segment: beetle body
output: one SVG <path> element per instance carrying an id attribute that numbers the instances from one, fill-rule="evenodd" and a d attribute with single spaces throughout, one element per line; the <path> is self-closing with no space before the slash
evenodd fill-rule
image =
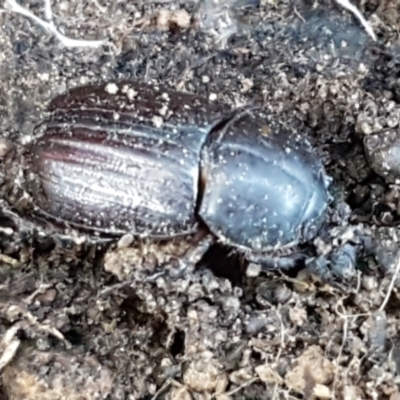
<path id="1" fill-rule="evenodd" d="M 260 254 L 273 250 L 293 246 L 313 239 L 323 226 L 330 197 L 328 190 L 329 180 L 320 161 L 304 139 L 253 113 L 233 111 L 225 105 L 219 105 L 198 96 L 173 92 L 162 87 L 130 82 L 78 88 L 53 100 L 49 109 L 51 115 L 45 126 L 44 132 L 18 154 L 23 187 L 29 198 L 33 213 L 39 217 L 96 234 L 120 235 L 128 232 L 140 237 L 165 238 L 193 233 L 203 224 L 219 241 L 244 251 Z"/>
<path id="2" fill-rule="evenodd" d="M 329 180 L 325 174 L 322 164 L 303 141 L 299 141 L 282 131 L 266 136 L 262 135 L 264 121 L 249 115 L 245 115 L 227 127 L 221 141 L 210 140 L 208 145 L 203 149 L 202 172 L 205 181 L 204 190 L 199 210 L 199 214 L 211 231 L 224 242 L 256 252 L 263 252 L 269 249 L 295 245 L 312 239 L 323 225 L 325 212 L 330 198 L 328 192 Z"/>

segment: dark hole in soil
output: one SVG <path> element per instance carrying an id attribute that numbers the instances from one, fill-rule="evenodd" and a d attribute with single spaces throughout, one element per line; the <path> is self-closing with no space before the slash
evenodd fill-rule
<path id="1" fill-rule="evenodd" d="M 211 270 L 216 276 L 229 279 L 235 286 L 241 283 L 245 262 L 241 258 L 239 254 L 232 251 L 232 248 L 227 247 L 216 244 L 214 245 L 208 250 L 199 263 L 199 267 L 205 267 Z"/>
<path id="2" fill-rule="evenodd" d="M 0 226 L 4 227 L 5 228 L 16 228 L 16 225 L 14 221 L 6 215 L 2 213 L 0 213 Z"/>
<path id="3" fill-rule="evenodd" d="M 259 362 L 263 361 L 262 360 L 262 358 L 260 353 L 253 350 L 251 353 L 251 357 L 254 361 Z"/>
<path id="4" fill-rule="evenodd" d="M 129 294 L 122 303 L 120 307 L 126 315 L 123 319 L 128 325 L 133 328 L 137 325 L 142 326 L 149 324 L 153 325 L 157 323 L 154 319 L 154 316 L 144 311 L 146 309 L 145 305 L 141 299 L 130 289 L 124 289 Z M 164 318 L 159 314 L 160 320 Z"/>
<path id="5" fill-rule="evenodd" d="M 84 342 L 84 338 L 81 332 L 77 329 L 74 329 L 74 328 L 66 332 L 63 332 L 64 336 L 68 342 L 69 341 L 72 345 L 77 345 L 75 346 L 82 345 Z"/>
<path id="6" fill-rule="evenodd" d="M 173 341 L 170 350 L 171 355 L 174 357 L 178 356 L 178 355 L 183 353 L 184 350 L 185 334 L 182 330 L 177 330 L 174 335 Z"/>

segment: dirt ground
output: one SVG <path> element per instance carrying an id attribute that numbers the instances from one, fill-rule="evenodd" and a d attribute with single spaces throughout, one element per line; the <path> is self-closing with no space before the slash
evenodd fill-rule
<path id="1" fill-rule="evenodd" d="M 131 243 L 128 237 L 116 244 L 97 248 L 84 244 L 54 243 L 51 236 L 35 237 L 0 214 L 0 400 L 100 399 L 172 400 L 209 399 L 400 399 L 400 326 L 397 254 L 397 225 L 400 218 L 399 164 L 400 84 L 400 3 L 395 0 L 361 0 L 354 3 L 373 27 L 377 40 L 373 41 L 357 18 L 334 1 L 292 0 L 235 0 L 222 1 L 144 0 L 124 1 L 88 0 L 76 2 L 56 0 L 52 4 L 54 25 L 67 37 L 82 40 L 105 40 L 100 46 L 97 42 L 64 43 L 34 20 L 9 9 L 14 4 L 8 0 L 0 10 L 0 135 L 18 141 L 32 134 L 35 126 L 45 117 L 47 104 L 53 97 L 81 84 L 127 79 L 163 83 L 173 88 L 206 96 L 237 106 L 246 104 L 260 106 L 284 123 L 307 135 L 323 159 L 326 169 L 334 179 L 333 192 L 351 206 L 353 224 L 361 224 L 379 238 L 383 249 L 377 256 L 359 259 L 359 276 L 343 291 L 323 284 L 304 270 L 261 273 L 222 248 L 213 248 L 197 269 L 178 279 L 145 280 L 157 264 L 168 261 L 169 244 Z M 43 2 L 21 0 L 21 5 L 40 18 L 46 19 Z"/>

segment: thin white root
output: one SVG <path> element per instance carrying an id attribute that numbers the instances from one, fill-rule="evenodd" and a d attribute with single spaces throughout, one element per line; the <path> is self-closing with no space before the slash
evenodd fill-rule
<path id="1" fill-rule="evenodd" d="M 370 24 L 363 16 L 356 6 L 355 6 L 348 0 L 335 0 L 338 4 L 347 9 L 355 15 L 363 26 L 368 35 L 375 41 L 377 40 L 376 36 L 371 25 Z"/>
<path id="2" fill-rule="evenodd" d="M 33 20 L 42 27 L 56 36 L 65 46 L 70 47 L 85 47 L 96 48 L 101 46 L 107 41 L 103 40 L 82 40 L 72 39 L 65 36 L 58 31 L 53 21 L 53 16 L 51 8 L 51 0 L 45 0 L 45 6 L 44 11 L 47 21 L 42 20 L 32 13 L 21 6 L 14 0 L 5 0 L 4 7 L 9 11 L 21 14 Z"/>

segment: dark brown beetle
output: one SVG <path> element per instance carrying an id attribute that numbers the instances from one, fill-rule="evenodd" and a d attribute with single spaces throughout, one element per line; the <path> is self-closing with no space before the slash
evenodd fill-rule
<path id="1" fill-rule="evenodd" d="M 122 235 L 128 232 L 139 237 L 162 239 L 194 233 L 202 227 L 207 229 L 210 237 L 240 250 L 248 259 L 272 268 L 292 266 L 305 255 L 298 247 L 315 239 L 328 221 L 329 181 L 321 162 L 304 139 L 251 112 L 239 112 L 194 95 L 174 92 L 162 87 L 130 82 L 78 88 L 53 100 L 49 109 L 51 116 L 46 122 L 44 132 L 22 150 L 10 152 L 5 161 L 6 170 L 14 171 L 14 179 L 6 195 L 18 212 L 30 213 L 40 219 L 90 232 L 94 235 Z M 330 264 L 341 274 L 355 263 L 355 247 L 345 244 L 329 254 L 314 254 L 307 263 L 325 275 Z M 281 251 L 288 255 L 275 257 Z"/>

